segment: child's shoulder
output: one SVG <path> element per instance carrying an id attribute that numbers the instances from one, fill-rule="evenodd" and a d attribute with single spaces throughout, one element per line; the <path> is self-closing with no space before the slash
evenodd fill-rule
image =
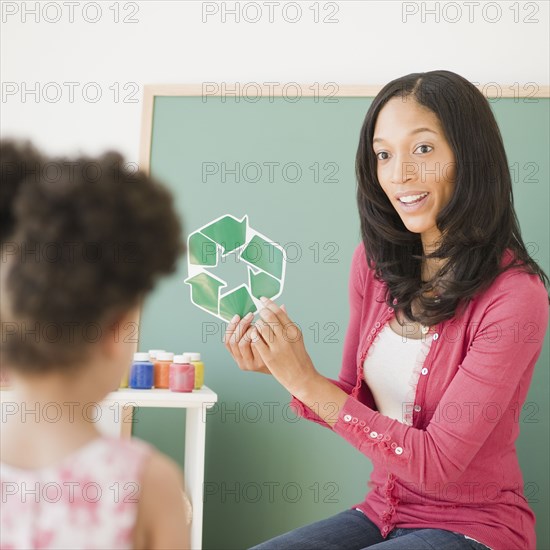
<path id="1" fill-rule="evenodd" d="M 155 485 L 162 484 L 162 480 L 169 479 L 174 480 L 174 478 L 182 479 L 182 473 L 177 463 L 171 458 L 155 449 L 151 444 L 141 439 L 134 437 L 130 439 L 124 439 L 104 436 L 102 439 L 104 443 L 106 455 L 111 460 L 115 457 L 123 464 L 128 464 L 137 459 L 141 464 L 142 476 L 153 480 Z"/>
<path id="2" fill-rule="evenodd" d="M 182 472 L 177 463 L 169 457 L 157 451 L 153 451 L 144 467 L 140 481 L 140 495 L 139 508 L 134 537 L 134 547 L 139 549 L 155 547 L 162 548 L 166 547 L 189 548 L 190 540 L 190 527 L 192 519 L 192 506 L 186 493 Z"/>
<path id="3" fill-rule="evenodd" d="M 70 468 L 72 461 L 81 467 L 84 465 L 88 467 L 90 472 L 102 472 L 106 475 L 120 479 L 132 479 L 140 482 L 140 490 L 149 488 L 148 492 L 160 490 L 175 484 L 183 486 L 183 478 L 182 473 L 178 465 L 174 460 L 155 449 L 153 445 L 139 438 L 120 438 L 104 435 L 93 441 L 85 447 L 79 453 L 75 453 L 70 461 L 63 466 Z"/>
<path id="4" fill-rule="evenodd" d="M 127 438 L 121 438 L 107 435 L 103 435 L 98 439 L 100 449 L 108 455 L 116 454 L 122 457 L 137 456 L 146 458 L 156 453 L 154 447 L 149 443 L 137 437 Z"/>
<path id="5" fill-rule="evenodd" d="M 182 510 L 182 498 L 185 511 L 184 517 L 190 522 L 190 505 L 185 490 L 185 485 L 182 471 L 178 464 L 171 458 L 157 451 L 150 452 L 150 458 L 144 467 L 141 479 L 142 490 L 151 500 L 146 501 L 158 510 L 159 506 L 159 501 L 163 502 L 167 509 L 173 509 L 175 506 L 178 510 Z"/>

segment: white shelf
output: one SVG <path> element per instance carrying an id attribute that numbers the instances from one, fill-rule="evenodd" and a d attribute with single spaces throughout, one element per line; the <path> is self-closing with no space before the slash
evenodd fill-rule
<path id="1" fill-rule="evenodd" d="M 199 408 L 203 407 L 210 408 L 218 401 L 218 395 L 205 385 L 201 389 L 190 392 L 174 392 L 168 389 L 154 389 L 146 390 L 130 388 L 121 388 L 108 394 L 102 402 L 106 404 L 118 403 L 122 406 L 149 407 L 180 408 Z M 0 392 L 0 401 L 5 402 L 11 401 L 15 395 L 13 391 L 7 388 L 3 388 Z"/>
<path id="2" fill-rule="evenodd" d="M 132 405 L 138 407 L 192 408 L 211 407 L 217 402 L 218 395 L 205 385 L 199 390 L 194 390 L 191 392 L 174 392 L 168 389 L 153 389 L 147 390 L 128 388 L 121 388 L 108 394 L 103 402 L 114 403 L 119 403 L 122 405 Z"/>

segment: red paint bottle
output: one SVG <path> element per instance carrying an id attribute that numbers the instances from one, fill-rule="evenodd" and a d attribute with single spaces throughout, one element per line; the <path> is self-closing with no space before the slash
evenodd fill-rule
<path id="1" fill-rule="evenodd" d="M 170 364 L 169 383 L 170 391 L 183 392 L 192 392 L 194 388 L 195 378 L 195 367 L 190 362 L 188 354 L 184 354 L 175 356 L 171 365 Z"/>

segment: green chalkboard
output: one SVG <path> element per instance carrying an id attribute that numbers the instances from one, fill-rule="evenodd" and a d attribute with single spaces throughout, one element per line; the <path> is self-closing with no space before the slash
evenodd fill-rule
<path id="1" fill-rule="evenodd" d="M 186 235 L 227 213 L 240 220 L 246 215 L 250 226 L 283 246 L 287 258 L 284 288 L 277 302 L 285 304 L 290 317 L 301 326 L 309 354 L 322 375 L 337 377 L 349 313 L 347 284 L 352 253 L 360 239 L 355 190 L 354 160 L 361 126 L 372 96 L 304 97 L 295 102 L 283 97 L 243 98 L 178 94 L 176 89 L 150 87 L 144 117 L 142 162 L 173 191 Z M 363 499 L 371 469 L 370 461 L 331 431 L 295 417 L 287 407 L 289 395 L 268 375 L 241 372 L 221 343 L 226 323 L 191 304 L 190 287 L 183 282 L 187 276 L 187 258 L 182 258 L 177 273 L 161 282 L 142 309 L 139 349 L 162 348 L 176 352 L 195 351 L 203 353 L 206 385 L 219 394 L 219 404 L 207 415 L 207 426 L 203 544 L 206 549 L 242 549 L 303 524 L 330 516 Z M 524 238 L 534 258 L 549 273 L 549 158 L 550 101 L 547 97 L 525 102 L 522 98 L 502 98 L 491 103 L 504 139 L 514 183 L 515 206 Z M 540 549 L 550 547 L 548 518 L 549 510 L 549 354 L 547 334 L 524 411 L 518 447 L 527 497 L 538 518 L 538 540 Z M 184 423 L 184 412 L 138 410 L 133 433 L 155 444 L 182 464 L 182 449 L 177 446 Z M 214 273 L 234 289 L 248 280 L 245 263 L 230 260 L 218 264 Z M 363 471 L 360 482 L 353 472 Z"/>

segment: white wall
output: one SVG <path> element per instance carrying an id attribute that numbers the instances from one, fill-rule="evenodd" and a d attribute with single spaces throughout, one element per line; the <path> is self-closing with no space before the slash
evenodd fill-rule
<path id="1" fill-rule="evenodd" d="M 489 82 L 549 85 L 549 2 L 537 2 L 444 2 L 354 1 L 327 2 L 299 1 L 302 13 L 295 23 L 288 22 L 297 16 L 296 6 L 284 1 L 272 2 L 125 1 L 118 3 L 119 23 L 115 23 L 115 2 L 2 2 L 1 63 L 1 136 L 29 137 L 48 153 L 81 152 L 96 154 L 110 147 L 118 149 L 131 161 L 137 161 L 140 127 L 142 85 L 152 83 L 252 82 L 366 84 L 382 84 L 407 73 L 447 68 L 477 83 Z M 239 24 L 231 14 L 222 12 L 239 6 L 242 15 Z M 90 101 L 98 87 L 103 95 L 96 104 Z M 41 97 L 22 91 L 37 87 Z M 69 82 L 76 83 L 71 103 Z M 118 87 L 121 95 L 116 102 L 114 88 Z M 219 12 L 206 17 L 205 9 Z M 315 23 L 316 6 L 321 20 Z M 88 83 L 87 96 L 82 91 Z"/>

